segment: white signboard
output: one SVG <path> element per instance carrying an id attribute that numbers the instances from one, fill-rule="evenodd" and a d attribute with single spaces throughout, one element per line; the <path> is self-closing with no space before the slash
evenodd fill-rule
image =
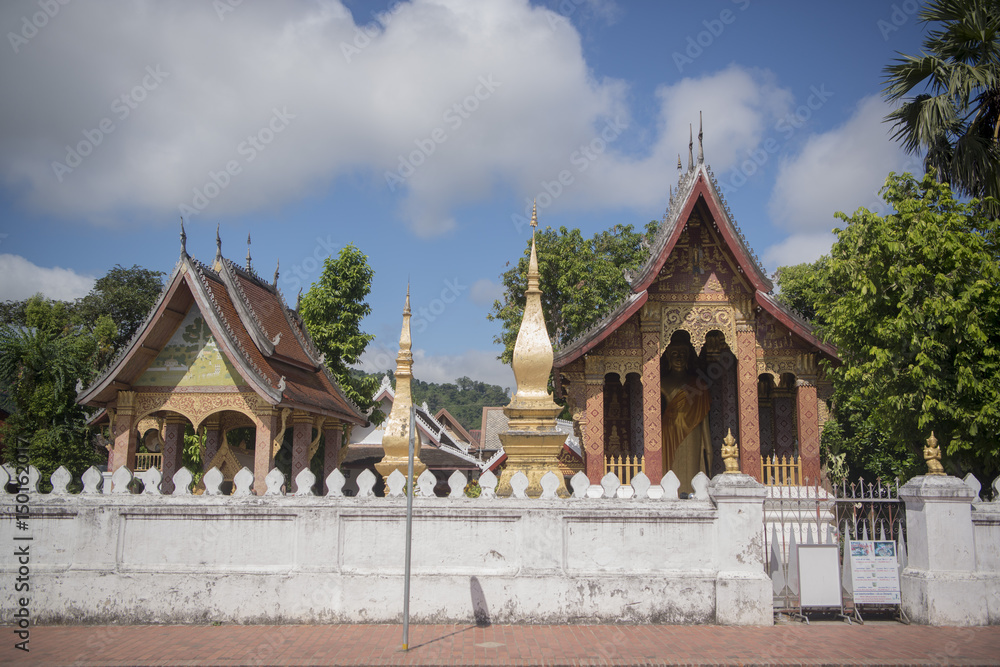
<path id="1" fill-rule="evenodd" d="M 842 607 L 839 557 L 839 547 L 835 545 L 798 545 L 798 563 L 801 607 Z"/>
<path id="2" fill-rule="evenodd" d="M 876 541 L 850 540 L 849 545 L 849 554 L 851 566 L 854 603 L 859 604 L 900 604 L 901 600 L 896 545 L 895 541 Z"/>

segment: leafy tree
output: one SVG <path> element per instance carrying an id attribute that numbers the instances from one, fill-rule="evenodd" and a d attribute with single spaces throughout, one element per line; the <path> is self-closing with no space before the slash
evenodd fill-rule
<path id="1" fill-rule="evenodd" d="M 813 323 L 814 327 L 820 328 L 822 322 L 817 318 L 816 306 L 821 296 L 828 288 L 824 279 L 829 257 L 823 256 L 815 262 L 783 267 L 779 267 L 774 274 L 773 279 L 780 289 L 776 296 L 780 302 L 798 312 Z"/>
<path id="2" fill-rule="evenodd" d="M 103 315 L 109 316 L 119 330 L 112 343 L 113 352 L 117 352 L 129 342 L 139 328 L 158 297 L 163 287 L 162 272 L 149 270 L 136 265 L 127 269 L 118 264 L 104 276 L 97 280 L 90 293 L 76 302 L 74 309 L 77 322 L 89 327 Z"/>
<path id="3" fill-rule="evenodd" d="M 935 169 L 941 181 L 951 183 L 955 191 L 970 196 L 1000 198 L 1000 39 L 1000 0 L 933 0 L 919 13 L 919 21 L 936 25 L 928 33 L 921 56 L 903 55 L 886 68 L 884 95 L 889 102 L 901 101 L 922 85 L 925 91 L 909 98 L 885 119 L 894 123 L 895 135 L 912 155 L 926 152 L 924 160 L 926 169 Z M 984 201 L 987 211 L 995 218 L 1000 211 L 996 201 Z"/>
<path id="4" fill-rule="evenodd" d="M 92 445 L 84 409 L 76 403 L 76 384 L 89 382 L 97 372 L 93 360 L 98 350 L 109 346 L 116 333 L 115 325 L 107 315 L 99 316 L 92 331 L 72 324 L 69 305 L 34 296 L 25 305 L 25 326 L 0 325 L 0 383 L 7 387 L 15 409 L 4 425 L 5 461 L 13 460 L 19 447 L 27 447 L 29 459 L 46 479 L 59 465 L 64 465 L 78 477 L 91 465 L 102 462 L 107 456 Z"/>
<path id="5" fill-rule="evenodd" d="M 299 311 L 306 326 L 317 347 L 325 355 L 325 363 L 346 394 L 363 410 L 374 407 L 372 397 L 378 388 L 378 380 L 372 376 L 354 377 L 349 366 L 357 363 L 368 344 L 375 336 L 360 331 L 361 320 L 371 312 L 371 306 L 365 301 L 371 290 L 371 283 L 374 273 L 368 264 L 367 257 L 352 244 L 342 248 L 337 257 L 330 256 L 325 260 L 323 271 L 319 279 L 302 298 Z M 384 417 L 376 407 L 370 418 L 375 423 L 380 423 Z"/>
<path id="6" fill-rule="evenodd" d="M 477 429 L 481 427 L 483 406 L 505 406 L 510 400 L 507 390 L 497 385 L 492 385 L 463 376 L 452 383 L 441 384 L 424 382 L 416 379 L 412 381 L 413 399 L 417 405 L 427 401 L 429 411 L 434 415 L 443 407 L 467 429 Z"/>
<path id="7" fill-rule="evenodd" d="M 649 248 L 660 223 L 653 221 L 647 224 L 644 233 L 636 232 L 632 225 L 617 225 L 586 240 L 579 229 L 538 230 L 535 235 L 542 295 L 542 304 L 547 330 L 556 345 L 565 344 L 603 316 L 629 294 L 629 284 L 623 272 L 637 270 L 649 256 Z M 499 359 L 510 364 L 524 309 L 530 246 L 530 240 L 524 255 L 515 266 L 500 275 L 506 291 L 502 299 L 495 302 L 489 320 L 502 322 L 502 333 L 493 340 L 505 347 Z"/>
<path id="8" fill-rule="evenodd" d="M 818 290 L 816 312 L 825 322 L 826 337 L 837 346 L 843 365 L 831 370 L 839 400 L 838 422 L 867 468 L 885 473 L 887 468 L 905 477 L 924 468 L 920 448 L 933 429 L 943 446 L 946 467 L 953 473 L 973 472 L 981 479 L 993 479 L 1000 470 L 1000 444 L 995 437 L 1000 429 L 1000 267 L 996 243 L 997 222 L 984 216 L 974 200 L 968 204 L 955 201 L 949 185 L 936 182 L 932 173 L 917 181 L 911 176 L 890 174 L 881 195 L 895 212 L 883 217 L 861 208 L 852 216 L 836 215 L 848 224 L 838 235 L 820 279 L 827 288 Z"/>

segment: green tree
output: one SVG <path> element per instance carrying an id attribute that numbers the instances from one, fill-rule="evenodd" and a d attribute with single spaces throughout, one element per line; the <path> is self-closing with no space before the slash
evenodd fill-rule
<path id="1" fill-rule="evenodd" d="M 885 118 L 894 124 L 895 136 L 911 154 L 925 153 L 925 169 L 935 169 L 941 181 L 950 183 L 956 192 L 971 196 L 1000 198 L 1000 39 L 1000 0 L 933 0 L 919 13 L 919 21 L 933 25 L 924 42 L 924 52 L 917 56 L 902 55 L 885 69 L 884 97 L 891 102 L 908 99 Z M 1000 211 L 997 201 L 984 201 L 987 211 L 995 218 Z M 920 86 L 925 91 L 908 98 Z"/>
<path id="2" fill-rule="evenodd" d="M 106 453 L 95 448 L 91 442 L 84 409 L 76 403 L 77 383 L 87 384 L 96 374 L 93 359 L 98 350 L 109 345 L 116 333 L 115 325 L 107 315 L 99 316 L 92 331 L 72 323 L 69 306 L 65 303 L 48 301 L 38 295 L 28 300 L 25 309 L 25 326 L 0 325 L 0 383 L 7 387 L 15 409 L 4 425 L 5 461 L 14 460 L 18 448 L 27 447 L 29 460 L 46 479 L 59 465 L 64 465 L 77 477 L 90 466 L 106 460 Z"/>
<path id="3" fill-rule="evenodd" d="M 629 294 L 629 283 L 624 276 L 624 271 L 636 271 L 649 257 L 649 248 L 660 223 L 653 221 L 647 224 L 644 233 L 636 232 L 632 225 L 617 225 L 586 240 L 579 229 L 539 229 L 535 235 L 544 315 L 548 332 L 556 345 L 565 344 L 601 318 Z M 500 276 L 505 289 L 502 300 L 496 300 L 488 319 L 502 322 L 502 332 L 493 340 L 505 347 L 499 358 L 505 363 L 510 363 L 514 346 L 523 315 L 530 248 L 530 239 L 525 253 L 515 265 Z"/>
<path id="4" fill-rule="evenodd" d="M 814 262 L 790 266 L 779 267 L 773 276 L 773 280 L 780 288 L 776 296 L 780 302 L 798 312 L 813 323 L 814 327 L 819 328 L 822 323 L 817 316 L 816 305 L 828 287 L 825 281 L 825 273 L 829 257 L 823 256 Z"/>
<path id="5" fill-rule="evenodd" d="M 128 269 L 116 264 L 105 276 L 97 280 L 89 294 L 76 302 L 74 309 L 74 318 L 79 323 L 89 327 L 103 315 L 108 315 L 117 327 L 117 334 L 112 342 L 113 351 L 117 352 L 129 342 L 142 324 L 163 288 L 162 272 L 149 270 L 136 265 Z"/>
<path id="6" fill-rule="evenodd" d="M 353 375 L 349 366 L 358 363 L 363 352 L 374 336 L 361 331 L 361 322 L 372 310 L 366 299 L 371 290 L 371 283 L 374 273 L 368 263 L 367 257 L 352 244 L 342 248 L 337 257 L 329 256 L 324 263 L 324 268 L 319 279 L 302 298 L 299 311 L 306 326 L 317 347 L 325 356 L 325 363 L 346 394 L 363 410 L 374 407 L 372 397 L 378 388 L 378 380 L 373 377 Z M 380 423 L 384 417 L 376 407 L 370 418 L 375 423 Z"/>
<path id="7" fill-rule="evenodd" d="M 828 288 L 819 294 L 816 312 L 825 322 L 826 336 L 836 345 L 843 364 L 831 370 L 839 399 L 838 412 L 847 415 L 845 437 L 858 439 L 854 446 L 876 450 L 864 452 L 868 466 L 891 469 L 905 477 L 924 468 L 920 449 L 932 430 L 942 443 L 946 468 L 956 474 L 972 471 L 979 479 L 992 480 L 1000 470 L 1000 444 L 995 437 L 1000 430 L 1000 267 L 996 243 L 997 222 L 983 215 L 975 200 L 967 204 L 956 201 L 949 186 L 937 182 L 931 173 L 918 182 L 911 176 L 890 174 L 881 194 L 894 212 L 882 217 L 862 208 L 852 216 L 837 214 L 848 226 L 834 231 L 838 236 L 822 278 Z"/>

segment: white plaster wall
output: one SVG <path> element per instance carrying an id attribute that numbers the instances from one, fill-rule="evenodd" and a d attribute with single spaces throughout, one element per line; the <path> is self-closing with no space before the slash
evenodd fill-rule
<path id="1" fill-rule="evenodd" d="M 33 623 L 226 622 L 237 623 L 400 622 L 402 610 L 405 498 L 236 497 L 100 495 L 55 496 L 31 493 L 31 608 Z M 416 498 L 414 504 L 411 611 L 413 622 L 471 622 L 477 609 L 495 622 L 639 622 L 756 624 L 772 622 L 771 593 L 761 560 L 761 499 L 728 497 L 718 506 L 711 500 L 566 499 L 550 500 Z M 6 496 L 0 523 L 0 543 L 14 545 L 13 496 Z M 16 593 L 4 585 L 0 622 L 10 622 Z M 12 582 L 18 565 L 9 557 L 0 560 L 0 579 Z"/>
<path id="2" fill-rule="evenodd" d="M 972 517 L 974 530 L 976 563 L 981 583 L 985 591 L 989 625 L 1000 625 L 1000 500 L 990 503 L 978 503 L 973 506 Z"/>

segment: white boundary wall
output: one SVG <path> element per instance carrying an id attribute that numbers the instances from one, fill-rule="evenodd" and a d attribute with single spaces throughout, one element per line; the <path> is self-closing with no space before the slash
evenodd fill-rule
<path id="1" fill-rule="evenodd" d="M 404 497 L 222 496 L 102 494 L 92 493 L 29 493 L 28 530 L 18 530 L 15 523 L 16 496 L 3 494 L 0 544 L 11 553 L 14 545 L 30 545 L 30 608 L 32 623 L 178 623 L 218 621 L 232 623 L 400 622 L 402 609 L 405 502 Z M 762 512 L 764 488 L 745 475 L 721 475 L 702 487 L 701 497 L 683 500 L 618 497 L 617 484 L 587 488 L 582 496 L 565 499 L 421 497 L 414 500 L 411 618 L 414 622 L 465 622 L 486 618 L 493 622 L 616 622 L 771 624 L 772 588 L 763 567 Z M 20 596 L 12 586 L 19 567 L 14 558 L 0 558 L 0 577 L 5 583 L 0 621 L 10 624 Z"/>

